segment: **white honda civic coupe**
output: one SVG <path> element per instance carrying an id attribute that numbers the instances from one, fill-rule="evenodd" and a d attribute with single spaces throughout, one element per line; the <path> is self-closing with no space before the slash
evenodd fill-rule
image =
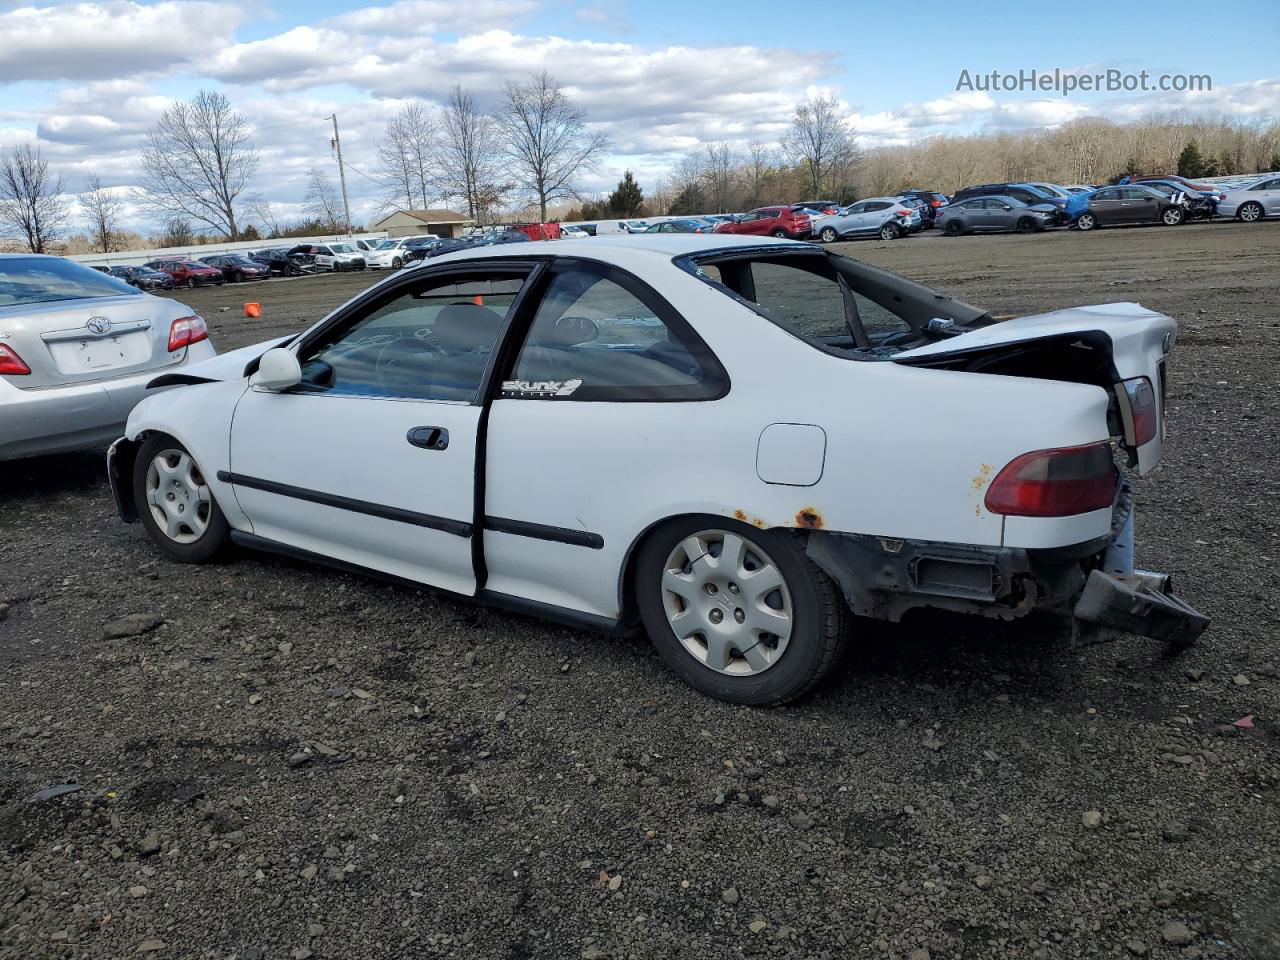
<path id="1" fill-rule="evenodd" d="M 1133 570 L 1131 500 L 1119 461 L 1145 475 L 1163 450 L 1165 360 L 1175 336 L 1174 320 L 1127 302 L 996 321 L 987 311 L 812 244 L 763 238 L 667 234 L 476 249 L 438 258 L 372 286 L 296 337 L 231 353 L 154 382 L 171 388 L 141 401 L 108 457 L 113 490 L 123 519 L 139 519 L 162 551 L 178 561 L 205 562 L 233 543 L 454 591 L 529 613 L 609 632 L 642 626 L 673 671 L 707 694 L 750 705 L 784 702 L 808 692 L 836 662 L 858 616 L 895 620 L 914 607 L 933 607 L 1009 620 L 1041 608 L 1179 643 L 1192 641 L 1208 622 L 1169 591 L 1166 576 Z"/>

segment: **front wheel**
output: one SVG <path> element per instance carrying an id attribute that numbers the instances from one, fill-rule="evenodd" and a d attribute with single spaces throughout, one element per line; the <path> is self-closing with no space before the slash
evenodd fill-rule
<path id="1" fill-rule="evenodd" d="M 1185 217 L 1184 211 L 1179 207 L 1168 207 L 1162 212 L 1161 219 L 1164 225 L 1173 226 L 1181 224 Z"/>
<path id="2" fill-rule="evenodd" d="M 400 270 L 403 266 L 403 259 L 398 256 L 393 258 L 391 265 L 394 270 Z"/>
<path id="3" fill-rule="evenodd" d="M 1017 221 L 1016 228 L 1017 232 L 1024 234 L 1034 233 L 1036 226 L 1034 219 L 1030 217 L 1022 217 Z"/>
<path id="4" fill-rule="evenodd" d="M 838 235 L 834 228 L 830 227 L 824 227 L 819 234 L 819 239 L 825 243 L 831 243 L 836 241 Z"/>
<path id="5" fill-rule="evenodd" d="M 180 562 L 203 563 L 213 560 L 222 552 L 229 538 L 229 525 L 212 495 L 202 470 L 185 448 L 170 436 L 157 435 L 147 439 L 139 450 L 135 463 L 133 482 L 134 500 L 139 518 L 151 539 L 169 557 Z"/>
<path id="6" fill-rule="evenodd" d="M 1082 213 L 1077 220 L 1077 228 L 1083 231 L 1093 230 L 1097 225 L 1096 217 L 1090 213 Z"/>
<path id="7" fill-rule="evenodd" d="M 727 518 L 687 517 L 668 522 L 654 531 L 637 552 L 635 585 L 640 615 L 653 645 L 673 672 L 704 694 L 734 703 L 762 706 L 780 704 L 807 694 L 835 665 L 846 644 L 846 605 L 836 584 L 806 556 L 801 533 L 783 530 L 761 530 Z"/>
<path id="8" fill-rule="evenodd" d="M 1237 212 L 1237 217 L 1241 222 L 1251 223 L 1259 221 L 1264 216 L 1264 211 L 1261 205 L 1256 202 L 1247 202 L 1240 207 Z"/>

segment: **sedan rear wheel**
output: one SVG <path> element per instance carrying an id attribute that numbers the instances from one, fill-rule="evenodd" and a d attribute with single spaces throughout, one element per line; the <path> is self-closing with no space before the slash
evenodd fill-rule
<path id="1" fill-rule="evenodd" d="M 806 694 L 829 672 L 844 648 L 846 607 L 836 584 L 805 556 L 802 534 L 790 531 L 763 530 L 723 518 L 691 517 L 672 521 L 652 533 L 637 554 L 636 593 L 643 622 L 656 650 L 677 674 L 703 693 L 732 702 L 755 705 L 779 704 Z"/>
<path id="2" fill-rule="evenodd" d="M 1241 206 L 1237 212 L 1237 218 L 1243 222 L 1252 223 L 1262 219 L 1264 211 L 1261 205 L 1256 202 L 1247 202 Z"/>
<path id="3" fill-rule="evenodd" d="M 391 265 L 393 269 L 398 270 L 402 268 L 403 264 L 403 259 L 398 256 L 393 258 Z"/>
<path id="4" fill-rule="evenodd" d="M 1164 224 L 1170 226 L 1178 225 L 1182 223 L 1185 217 L 1184 211 L 1179 207 L 1168 207 L 1162 212 L 1161 219 Z"/>
<path id="5" fill-rule="evenodd" d="M 229 525 L 213 497 L 203 472 L 192 456 L 178 442 L 167 436 L 157 435 L 144 441 L 135 462 L 134 495 L 138 514 L 151 539 L 170 557 L 181 562 L 201 563 L 214 559 L 225 545 L 229 534 Z"/>

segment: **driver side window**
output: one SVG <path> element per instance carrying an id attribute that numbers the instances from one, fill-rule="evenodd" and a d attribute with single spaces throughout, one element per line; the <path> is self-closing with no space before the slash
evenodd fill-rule
<path id="1" fill-rule="evenodd" d="M 307 346 L 299 355 L 303 376 L 301 384 L 289 392 L 391 399 L 471 402 L 476 395 L 506 314 L 524 282 L 524 275 L 505 272 L 426 276 L 406 291 L 402 288 L 387 299 L 370 305 L 356 317 Z"/>

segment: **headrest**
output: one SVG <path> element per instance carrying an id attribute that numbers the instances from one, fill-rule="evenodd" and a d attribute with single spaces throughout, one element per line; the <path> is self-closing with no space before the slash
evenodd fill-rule
<path id="1" fill-rule="evenodd" d="M 457 351 L 492 349 L 497 340 L 503 316 L 488 308 L 474 303 L 452 303 L 443 307 L 437 316 L 433 329 L 435 341 L 443 349 Z"/>

